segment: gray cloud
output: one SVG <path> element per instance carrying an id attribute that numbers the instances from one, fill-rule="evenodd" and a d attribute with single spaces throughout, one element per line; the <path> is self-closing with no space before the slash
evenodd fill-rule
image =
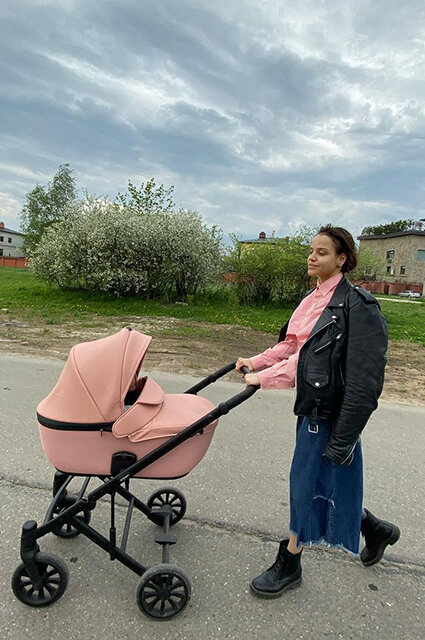
<path id="1" fill-rule="evenodd" d="M 343 222 L 355 232 L 367 224 L 404 217 L 423 217 L 425 124 L 423 65 L 425 61 L 425 15 L 423 1 L 413 0 L 407 5 L 397 0 L 336 3 L 307 0 L 302 3 L 217 1 L 211 6 L 191 0 L 151 2 L 130 0 L 89 3 L 79 0 L 28 0 L 20 3 L 4 0 L 0 9 L 2 36 L 0 44 L 0 216 L 13 228 L 25 194 L 38 182 L 48 182 L 62 161 L 74 166 L 80 186 L 111 197 L 126 187 L 127 179 L 145 180 L 152 176 L 167 185 L 174 184 L 177 204 L 198 209 L 207 221 L 247 237 L 262 229 L 287 235 L 300 223 Z"/>

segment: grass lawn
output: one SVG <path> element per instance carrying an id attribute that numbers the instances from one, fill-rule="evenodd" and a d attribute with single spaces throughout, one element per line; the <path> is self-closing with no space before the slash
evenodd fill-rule
<path id="1" fill-rule="evenodd" d="M 86 326 L 99 322 L 99 316 L 127 317 L 132 316 L 164 316 L 189 319 L 195 321 L 239 325 L 276 334 L 292 312 L 293 308 L 261 307 L 249 307 L 231 304 L 227 301 L 200 301 L 189 304 L 174 303 L 164 304 L 159 302 L 132 298 L 115 298 L 106 295 L 92 294 L 82 291 L 65 291 L 40 281 L 30 269 L 3 268 L 0 271 L 0 312 L 7 308 L 10 319 L 32 320 L 42 320 L 47 324 L 57 324 L 76 319 Z M 425 346 L 425 303 L 422 299 L 418 305 L 405 302 L 394 303 L 389 296 L 387 300 L 380 300 L 382 310 L 387 320 L 390 338 L 394 340 L 406 339 L 417 342 Z"/>

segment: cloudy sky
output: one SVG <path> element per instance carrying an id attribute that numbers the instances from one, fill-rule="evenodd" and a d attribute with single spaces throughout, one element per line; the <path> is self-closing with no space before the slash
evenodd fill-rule
<path id="1" fill-rule="evenodd" d="M 259 231 L 291 234 L 302 224 L 339 223 L 358 234 L 364 226 L 405 218 L 425 218 L 425 4 L 423 0 L 290 0 L 213 0 L 2 0 L 0 7 L 0 219 L 13 229 L 19 226 L 18 216 L 26 193 L 38 183 L 47 184 L 61 163 L 68 162 L 74 168 L 79 187 L 113 199 L 118 191 L 125 191 L 128 179 L 138 183 L 152 177 L 166 186 L 174 185 L 176 204 L 198 210 L 207 222 L 245 238 L 257 236 Z"/>

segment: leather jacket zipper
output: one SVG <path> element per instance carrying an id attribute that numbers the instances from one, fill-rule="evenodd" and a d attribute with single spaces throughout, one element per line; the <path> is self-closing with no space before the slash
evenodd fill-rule
<path id="1" fill-rule="evenodd" d="M 324 325 L 314 333 L 309 336 L 304 344 L 302 348 L 304 349 L 305 345 L 314 337 L 319 333 L 323 331 L 323 329 L 324 329 L 329 326 L 336 323 L 336 319 L 333 319 Z"/>
<path id="2" fill-rule="evenodd" d="M 352 455 L 357 444 L 358 440 L 356 440 L 349 453 L 348 454 L 339 464 L 344 465 L 344 464 Z"/>
<path id="3" fill-rule="evenodd" d="M 332 341 L 330 341 L 325 344 L 321 346 L 314 350 L 314 352 L 315 354 L 321 351 L 327 347 L 332 344 Z"/>
<path id="4" fill-rule="evenodd" d="M 315 348 L 314 353 L 318 353 L 319 352 L 327 347 L 332 344 L 332 340 L 331 340 L 326 343 L 327 344 L 322 345 L 316 349 Z M 336 336 L 335 341 L 337 341 L 341 338 L 343 334 L 341 333 L 340 333 Z M 327 326 L 326 324 L 325 326 Z"/>

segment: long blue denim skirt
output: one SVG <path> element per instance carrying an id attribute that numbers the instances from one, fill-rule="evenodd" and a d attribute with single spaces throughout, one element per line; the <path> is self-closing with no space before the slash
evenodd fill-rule
<path id="1" fill-rule="evenodd" d="M 299 416 L 297 421 L 296 444 L 290 474 L 290 531 L 297 536 L 298 545 L 306 546 L 323 543 L 333 547 L 341 548 L 355 555 L 359 553 L 361 519 L 363 496 L 363 471 L 362 454 L 360 440 L 356 445 L 352 462 L 347 466 L 341 466 L 329 460 L 323 453 L 329 438 L 332 426 L 332 422 L 318 418 L 317 425 L 310 424 L 309 417 Z"/>

